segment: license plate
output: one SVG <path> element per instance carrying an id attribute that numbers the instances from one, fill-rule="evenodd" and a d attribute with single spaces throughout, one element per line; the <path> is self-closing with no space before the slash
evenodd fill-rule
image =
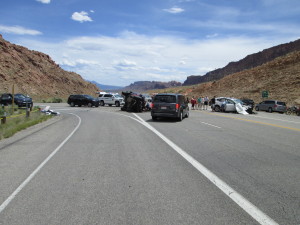
<path id="1" fill-rule="evenodd" d="M 163 106 L 162 105 L 161 109 L 167 109 L 167 107 Z"/>

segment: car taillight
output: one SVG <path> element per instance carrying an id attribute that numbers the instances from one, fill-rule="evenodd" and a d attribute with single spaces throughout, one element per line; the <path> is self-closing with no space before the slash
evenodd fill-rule
<path id="1" fill-rule="evenodd" d="M 178 104 L 176 104 L 176 109 L 179 109 L 180 107 L 180 105 Z"/>
<path id="2" fill-rule="evenodd" d="M 150 106 L 152 109 L 154 107 L 154 103 L 151 103 Z"/>

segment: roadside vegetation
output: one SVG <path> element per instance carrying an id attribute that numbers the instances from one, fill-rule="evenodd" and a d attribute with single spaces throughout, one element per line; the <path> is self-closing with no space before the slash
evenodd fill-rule
<path id="1" fill-rule="evenodd" d="M 26 109 L 23 109 L 15 107 L 13 110 L 11 106 L 7 107 L 1 107 L 0 112 L 1 123 L 0 124 L 0 140 L 6 138 L 8 138 L 12 136 L 16 133 L 29 127 L 37 124 L 47 120 L 53 117 L 50 115 L 46 115 L 40 112 L 38 107 L 35 107 L 30 113 L 28 117 L 26 115 Z M 6 121 L 7 122 L 3 123 L 3 117 L 6 116 Z"/>

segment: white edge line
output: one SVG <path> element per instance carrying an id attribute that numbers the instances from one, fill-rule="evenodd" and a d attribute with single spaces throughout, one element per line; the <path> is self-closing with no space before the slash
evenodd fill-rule
<path id="1" fill-rule="evenodd" d="M 263 225 L 279 225 L 274 220 L 264 213 L 254 205 L 241 195 L 232 188 L 218 177 L 204 166 L 183 150 L 170 140 L 137 115 L 133 113 L 139 120 L 136 120 L 139 122 L 157 135 L 163 140 L 179 154 L 197 169 L 201 173 L 209 180 L 214 184 L 223 192 L 237 204 L 246 212 L 251 216 L 258 222 Z"/>
<path id="2" fill-rule="evenodd" d="M 202 122 L 201 123 L 203 124 L 217 128 L 221 129 L 222 128 L 208 123 Z"/>
<path id="3" fill-rule="evenodd" d="M 9 204 L 24 187 L 31 181 L 34 177 L 44 166 L 62 147 L 73 135 L 78 129 L 81 124 L 81 119 L 78 115 L 71 113 L 70 114 L 74 115 L 79 119 L 79 123 L 66 139 L 53 151 L 41 164 L 28 176 L 26 180 L 24 180 L 22 184 L 3 202 L 0 207 L 0 214 Z"/>

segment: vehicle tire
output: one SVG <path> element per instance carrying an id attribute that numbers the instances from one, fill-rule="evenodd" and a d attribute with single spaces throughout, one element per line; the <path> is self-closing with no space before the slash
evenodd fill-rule
<path id="1" fill-rule="evenodd" d="M 178 118 L 178 121 L 182 121 L 183 119 L 183 112 L 180 112 L 180 114 Z"/>
<path id="2" fill-rule="evenodd" d="M 188 118 L 189 116 L 189 112 L 188 110 L 185 116 L 185 118 Z"/>
<path id="3" fill-rule="evenodd" d="M 81 107 L 83 105 L 78 105 L 78 107 Z"/>
<path id="4" fill-rule="evenodd" d="M 255 108 L 256 111 L 259 111 L 259 107 L 257 105 Z"/>
<path id="5" fill-rule="evenodd" d="M 271 107 L 268 109 L 269 114 L 270 113 L 274 112 L 273 111 Z"/>
<path id="6" fill-rule="evenodd" d="M 70 104 L 71 107 L 74 107 L 75 105 L 74 101 L 73 103 L 72 101 Z"/>
<path id="7" fill-rule="evenodd" d="M 118 101 L 115 102 L 116 107 L 120 107 L 120 102 Z"/>
<path id="8" fill-rule="evenodd" d="M 217 105 L 214 107 L 215 109 L 214 108 L 215 112 L 220 112 L 220 106 Z"/>
<path id="9" fill-rule="evenodd" d="M 88 105 L 88 107 L 92 107 L 92 103 L 88 103 L 87 107 Z"/>
<path id="10" fill-rule="evenodd" d="M 292 114 L 292 110 L 290 109 L 289 108 L 286 112 L 287 115 L 291 115 Z"/>
<path id="11" fill-rule="evenodd" d="M 157 120 L 157 117 L 153 116 L 152 115 L 152 119 L 153 121 Z"/>
<path id="12" fill-rule="evenodd" d="M 102 99 L 100 102 L 100 106 L 104 106 L 104 101 Z"/>

